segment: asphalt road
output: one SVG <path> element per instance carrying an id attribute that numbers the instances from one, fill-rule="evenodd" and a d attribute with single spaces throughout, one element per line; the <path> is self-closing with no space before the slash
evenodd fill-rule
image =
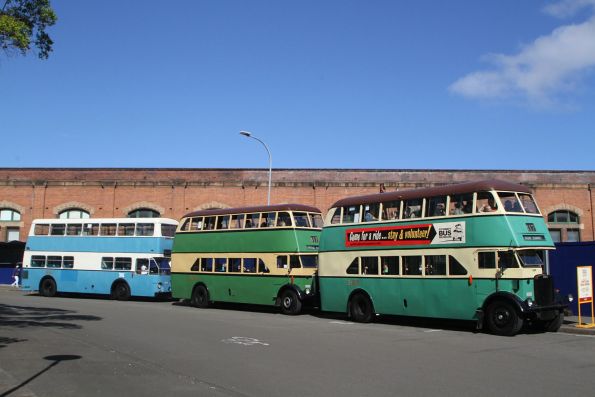
<path id="1" fill-rule="evenodd" d="M 371 324 L 349 323 L 339 316 L 321 315 L 315 312 L 295 317 L 278 314 L 274 309 L 246 310 L 236 306 L 202 310 L 170 302 L 133 301 L 120 302 L 97 298 L 69 297 L 45 298 L 3 288 L 0 292 L 0 396 L 301 396 L 527 396 L 594 395 L 595 337 L 562 333 L 523 334 L 510 338 L 477 333 L 468 324 L 435 322 L 410 323 L 405 319 L 389 319 Z"/>

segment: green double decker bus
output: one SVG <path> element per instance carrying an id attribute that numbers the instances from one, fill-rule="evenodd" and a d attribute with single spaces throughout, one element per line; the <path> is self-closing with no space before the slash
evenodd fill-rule
<path id="1" fill-rule="evenodd" d="M 543 272 L 546 251 L 554 248 L 546 224 L 528 187 L 496 180 L 477 182 L 345 198 L 336 202 L 327 214 L 321 235 L 319 257 L 319 285 L 322 311 L 346 312 L 354 321 L 369 322 L 378 314 L 469 320 L 475 320 L 480 328 L 485 326 L 493 333 L 501 335 L 515 335 L 527 321 L 546 331 L 557 331 L 562 323 L 564 305 L 556 302 L 552 278 Z"/>
<path id="2" fill-rule="evenodd" d="M 320 210 L 309 206 L 293 204 L 267 206 L 204 210 L 191 213 L 183 217 L 176 233 L 172 253 L 172 267 L 171 271 L 172 293 L 173 298 L 189 299 L 193 306 L 204 308 L 215 302 L 229 302 L 280 306 L 283 313 L 295 315 L 301 312 L 302 306 L 314 300 L 316 296 L 315 276 L 318 264 L 317 257 L 322 221 Z"/>

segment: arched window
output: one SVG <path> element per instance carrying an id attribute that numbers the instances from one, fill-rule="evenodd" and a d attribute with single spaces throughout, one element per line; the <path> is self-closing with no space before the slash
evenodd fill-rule
<path id="1" fill-rule="evenodd" d="M 575 242 L 580 241 L 580 219 L 577 213 L 567 210 L 557 210 L 548 214 L 548 221 L 550 233 L 554 242 Z"/>
<path id="2" fill-rule="evenodd" d="M 155 218 L 160 217 L 160 213 L 152 209 L 146 208 L 141 208 L 129 212 L 128 215 L 129 218 Z"/>
<path id="3" fill-rule="evenodd" d="M 0 209 L 0 221 L 6 221 L 10 222 L 19 221 L 21 220 L 21 215 L 18 211 L 8 208 L 2 208 L 4 209 Z"/>
<path id="4" fill-rule="evenodd" d="M 21 213 L 13 209 L 7 208 L 0 208 L 0 224 L 4 223 L 3 227 L 0 230 L 0 241 L 8 242 L 13 241 L 18 241 L 20 236 L 20 228 L 18 223 L 12 223 L 15 222 L 19 222 L 21 219 Z"/>
<path id="5" fill-rule="evenodd" d="M 75 208 L 71 208 L 63 211 L 59 213 L 59 218 L 62 219 L 86 219 L 90 218 L 90 213 L 84 210 Z"/>

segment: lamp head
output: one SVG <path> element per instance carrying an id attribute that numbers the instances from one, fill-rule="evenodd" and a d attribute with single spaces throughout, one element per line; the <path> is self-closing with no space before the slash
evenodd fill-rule
<path id="1" fill-rule="evenodd" d="M 245 136 L 250 137 L 251 135 L 251 133 L 247 131 L 240 131 L 240 134 Z"/>

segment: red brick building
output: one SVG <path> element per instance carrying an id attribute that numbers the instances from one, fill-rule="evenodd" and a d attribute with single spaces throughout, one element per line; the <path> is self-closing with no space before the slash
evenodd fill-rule
<path id="1" fill-rule="evenodd" d="M 262 169 L 82 169 L 70 168 L 56 169 L 2 168 L 0 172 L 0 241 L 20 239 L 24 241 L 32 220 L 37 218 L 76 217 L 124 217 L 148 214 L 178 219 L 186 213 L 199 209 L 266 204 L 268 177 L 268 170 Z M 316 206 L 325 212 L 337 199 L 352 195 L 378 192 L 382 183 L 387 190 L 404 189 L 494 178 L 524 184 L 532 188 L 554 238 L 563 241 L 594 241 L 593 193 L 591 189 L 595 184 L 595 171 L 516 171 L 494 170 L 369 170 L 331 169 L 274 169 L 270 203 L 299 203 Z"/>

